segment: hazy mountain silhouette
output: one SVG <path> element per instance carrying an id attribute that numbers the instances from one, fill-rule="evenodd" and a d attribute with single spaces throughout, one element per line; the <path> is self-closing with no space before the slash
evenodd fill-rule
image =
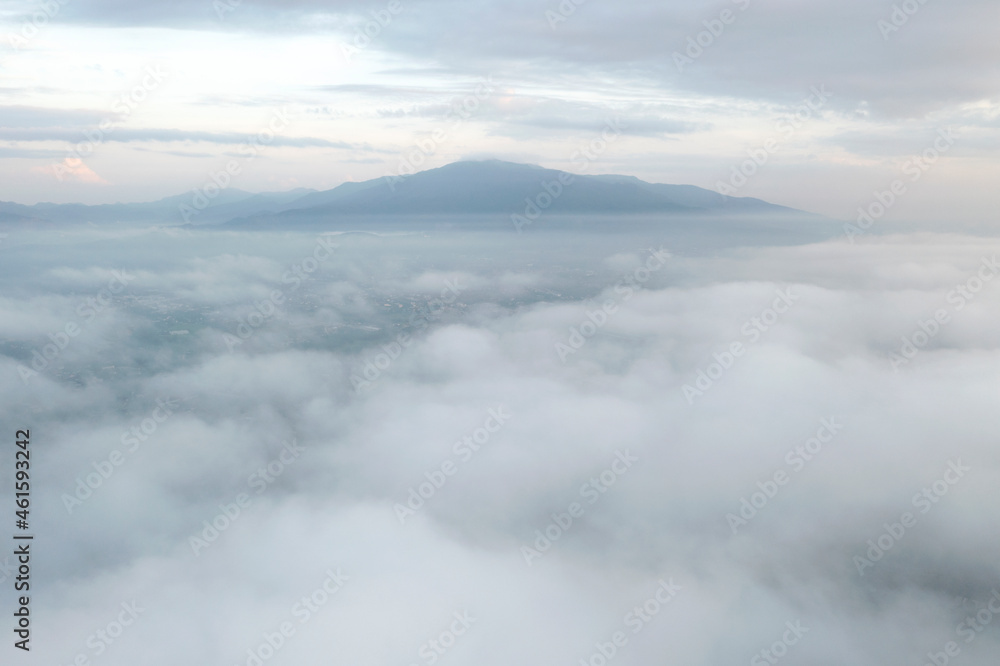
<path id="1" fill-rule="evenodd" d="M 537 166 L 489 160 L 459 162 L 400 178 L 386 177 L 358 183 L 346 183 L 331 190 L 312 193 L 286 205 L 282 212 L 264 216 L 272 223 L 306 217 L 316 217 L 372 215 L 485 214 L 524 215 L 529 212 L 580 214 L 697 213 L 804 215 L 809 214 L 756 199 L 728 197 L 706 189 L 688 185 L 651 184 L 630 176 L 607 175 L 595 176 L 576 175 Z M 260 225 L 264 219 L 233 220 L 232 225 Z"/>
<path id="2" fill-rule="evenodd" d="M 210 199 L 192 192 L 146 203 L 96 205 L 39 203 L 31 206 L 0 202 L 0 224 L 109 222 L 202 225 L 227 223 L 231 226 L 265 228 L 290 223 L 328 220 L 333 217 L 425 215 L 481 215 L 532 216 L 544 213 L 581 215 L 632 214 L 681 215 L 702 214 L 815 217 L 810 214 L 749 197 L 731 197 L 690 185 L 651 184 L 629 175 L 577 175 L 533 165 L 490 160 L 457 162 L 404 177 L 385 177 L 362 182 L 349 182 L 327 191 L 301 189 L 284 192 L 255 194 L 231 188 L 223 190 Z"/>

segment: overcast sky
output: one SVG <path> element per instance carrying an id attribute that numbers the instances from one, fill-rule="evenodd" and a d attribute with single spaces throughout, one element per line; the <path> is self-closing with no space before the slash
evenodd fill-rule
<path id="1" fill-rule="evenodd" d="M 58 3 L 0 2 L 0 200 L 98 203 L 150 200 L 197 188 L 231 159 L 240 160 L 241 171 L 231 186 L 252 191 L 329 187 L 393 173 L 421 141 L 428 153 L 420 169 L 469 158 L 492 157 L 578 171 L 572 158 L 612 118 L 622 119 L 626 132 L 588 166 L 589 172 L 626 173 L 654 182 L 688 183 L 714 189 L 753 152 L 768 159 L 737 193 L 847 219 L 899 177 L 908 188 L 886 217 L 950 223 L 988 221 L 999 203 L 996 166 L 1000 45 L 995 36 L 1000 4 L 990 0 L 912 1 L 909 15 L 886 0 L 748 0 L 696 3 L 673 0 L 588 0 L 581 4 L 517 0 L 356 2 L 192 1 L 153 3 L 128 0 Z M 249 160 L 239 145 L 271 126 L 279 135 Z M 924 169 L 906 161 L 933 148 L 940 129 L 954 136 Z M 471 109 L 466 118 L 448 112 L 458 103 Z"/>

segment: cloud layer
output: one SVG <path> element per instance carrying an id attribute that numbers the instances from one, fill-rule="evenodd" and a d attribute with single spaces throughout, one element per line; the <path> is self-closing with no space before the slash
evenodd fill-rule
<path id="1" fill-rule="evenodd" d="M 661 231 L 602 234 L 341 234 L 332 259 L 313 265 L 315 235 L 95 231 L 71 233 L 60 247 L 23 233 L 6 238 L 0 388 L 6 423 L 30 428 L 37 457 L 37 626 L 61 629 L 36 640 L 44 659 L 69 664 L 78 653 L 105 664 L 244 663 L 288 623 L 292 630 L 267 663 L 431 663 L 429 653 L 444 663 L 588 662 L 623 632 L 615 657 L 622 663 L 746 664 L 763 650 L 787 650 L 788 663 L 921 663 L 953 640 L 969 666 L 990 663 L 998 643 L 995 623 L 970 632 L 965 619 L 983 612 L 1000 583 L 997 565 L 996 328 L 995 240 L 943 234 L 875 236 L 800 246 L 686 250 L 653 256 L 676 239 Z M 70 322 L 80 328 L 35 375 L 18 376 L 64 332 Z M 111 643 L 95 632 L 132 617 L 120 606 L 135 601 L 137 618 Z"/>

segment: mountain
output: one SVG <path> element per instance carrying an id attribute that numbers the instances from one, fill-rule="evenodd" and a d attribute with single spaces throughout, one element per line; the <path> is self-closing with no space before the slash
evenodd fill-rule
<path id="1" fill-rule="evenodd" d="M 286 205 L 315 191 L 304 188 L 283 192 L 257 194 L 231 188 L 222 191 L 202 209 L 198 209 L 193 206 L 194 193 L 177 195 L 152 202 L 124 204 L 120 203 L 97 205 L 41 203 L 29 206 L 7 202 L 0 202 L 0 225 L 7 226 L 30 223 L 39 224 L 126 223 L 142 223 L 172 225 L 185 223 L 202 224 L 222 223 L 234 218 L 283 210 Z M 186 219 L 181 209 L 183 204 L 197 211 Z"/>
<path id="2" fill-rule="evenodd" d="M 289 204 L 280 212 L 229 221 L 231 226 L 269 226 L 311 218 L 369 215 L 526 215 L 538 209 L 549 213 L 582 214 L 700 214 L 709 213 L 770 215 L 809 214 L 756 199 L 729 197 L 690 185 L 651 184 L 630 176 L 607 175 L 597 176 L 576 175 L 532 165 L 487 160 L 458 162 L 400 178 L 383 178 L 357 183 L 346 183 L 331 190 L 309 194 Z"/>
<path id="3" fill-rule="evenodd" d="M 385 177 L 362 182 L 349 182 L 327 191 L 301 190 L 255 194 L 231 188 L 222 191 L 198 209 L 194 191 L 148 203 L 97 205 L 39 203 L 31 206 L 0 202 L 0 226 L 27 224 L 129 223 L 210 225 L 224 224 L 234 227 L 270 228 L 285 225 L 324 223 L 332 219 L 364 216 L 395 217 L 407 215 L 537 217 L 541 212 L 578 215 L 634 215 L 677 216 L 704 215 L 790 217 L 817 217 L 810 214 L 752 198 L 730 197 L 695 186 L 648 183 L 632 176 L 612 175 L 578 175 L 537 166 L 493 160 L 459 162 L 397 178 Z"/>

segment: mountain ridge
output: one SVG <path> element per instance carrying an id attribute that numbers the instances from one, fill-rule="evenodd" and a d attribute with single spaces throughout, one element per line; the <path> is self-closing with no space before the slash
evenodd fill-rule
<path id="1" fill-rule="evenodd" d="M 748 197 L 732 197 L 692 185 L 650 183 L 633 176 L 613 174 L 588 175 L 493 159 L 456 162 L 404 176 L 389 176 L 358 182 L 347 182 L 328 190 L 319 191 L 303 188 L 282 192 L 251 193 L 233 188 L 224 190 L 198 207 L 195 191 L 144 203 L 88 205 L 39 203 L 31 206 L 0 201 L 0 224 L 47 223 L 128 222 L 200 226 L 263 227 L 340 217 L 423 215 L 500 215 L 527 218 L 543 213 L 585 215 L 760 215 L 820 217 L 809 213 Z"/>
<path id="2" fill-rule="evenodd" d="M 355 183 L 346 183 L 334 189 L 307 195 L 278 212 L 228 221 L 228 226 L 263 226 L 308 218 L 378 215 L 493 215 L 526 216 L 543 212 L 573 214 L 765 214 L 817 217 L 812 214 L 749 197 L 729 197 L 697 186 L 649 183 L 636 177 L 612 174 L 582 175 L 529 164 L 520 164 L 495 160 L 457 162 L 405 176 L 391 176 Z"/>

